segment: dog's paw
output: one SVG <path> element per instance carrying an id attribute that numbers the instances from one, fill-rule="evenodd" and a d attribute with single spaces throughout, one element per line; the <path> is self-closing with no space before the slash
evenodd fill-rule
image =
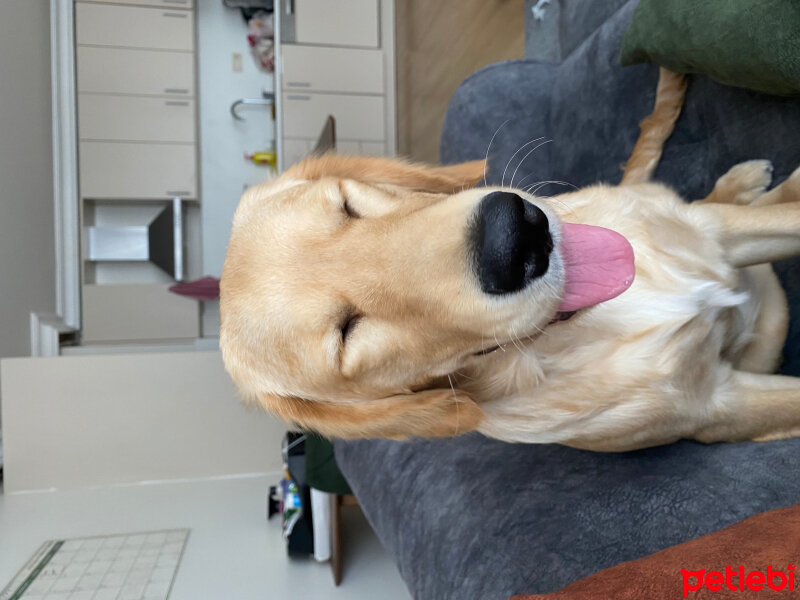
<path id="1" fill-rule="evenodd" d="M 726 202 L 739 205 L 749 205 L 765 193 L 771 182 L 774 168 L 770 160 L 752 160 L 735 165 L 722 177 L 718 181 L 713 191 L 718 197 L 717 202 Z"/>

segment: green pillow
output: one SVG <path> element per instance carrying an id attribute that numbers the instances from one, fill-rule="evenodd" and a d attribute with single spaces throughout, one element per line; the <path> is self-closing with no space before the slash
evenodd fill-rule
<path id="1" fill-rule="evenodd" d="M 635 11 L 632 22 L 623 39 L 620 63 L 628 65 L 651 61 L 675 72 L 705 74 L 722 83 L 768 93 L 786 95 L 800 93 L 800 0 L 642 0 Z"/>

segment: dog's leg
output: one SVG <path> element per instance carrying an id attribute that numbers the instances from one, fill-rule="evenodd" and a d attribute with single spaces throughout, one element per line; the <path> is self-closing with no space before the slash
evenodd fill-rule
<path id="1" fill-rule="evenodd" d="M 703 442 L 768 441 L 800 436 L 800 378 L 777 375 L 754 374 L 734 371 L 729 382 L 718 391 L 713 400 L 714 408 L 710 416 L 711 422 L 697 431 L 692 437 Z"/>
<path id="2" fill-rule="evenodd" d="M 687 84 L 685 76 L 660 68 L 658 84 L 653 112 L 640 123 L 641 132 L 630 157 L 625 166 L 621 185 L 626 185 L 649 182 L 657 166 L 665 143 L 670 136 L 681 111 L 683 105 Z"/>
<path id="3" fill-rule="evenodd" d="M 783 259 L 800 253 L 800 168 L 782 184 L 764 194 L 752 204 L 743 206 L 716 202 L 696 202 L 689 205 L 689 210 L 715 219 L 719 226 L 719 237 L 729 261 L 733 266 L 742 267 Z"/>
<path id="4" fill-rule="evenodd" d="M 743 205 L 749 205 L 754 203 L 764 194 L 772 179 L 773 167 L 771 162 L 767 160 L 752 160 L 735 165 L 724 175 L 718 179 L 711 193 L 703 200 L 698 201 L 698 203 L 719 203 Z"/>
<path id="5" fill-rule="evenodd" d="M 753 328 L 753 338 L 745 347 L 735 364 L 737 370 L 755 373 L 773 374 L 780 364 L 783 347 L 787 334 L 789 318 L 789 313 L 786 295 L 770 263 L 748 267 L 744 270 L 751 281 L 750 288 L 758 295 L 760 304 L 758 315 Z"/>

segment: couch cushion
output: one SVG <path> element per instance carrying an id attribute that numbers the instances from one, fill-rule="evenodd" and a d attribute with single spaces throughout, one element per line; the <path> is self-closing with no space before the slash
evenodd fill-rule
<path id="1" fill-rule="evenodd" d="M 401 442 L 371 440 L 335 443 L 338 463 L 383 544 L 395 555 L 401 573 L 415 598 L 502 600 L 514 594 L 550 592 L 597 571 L 707 534 L 757 513 L 800 502 L 800 479 L 797 475 L 800 438 L 780 442 L 703 445 L 689 440 L 667 446 L 620 454 L 593 453 L 554 445 L 509 444 L 471 434 L 456 439 Z"/>
<path id="2" fill-rule="evenodd" d="M 621 58 L 623 66 L 651 61 L 664 66 L 675 72 L 705 74 L 723 83 L 775 94 L 800 94 L 800 4 L 795 0 L 680 0 L 641 0 L 622 45 Z"/>

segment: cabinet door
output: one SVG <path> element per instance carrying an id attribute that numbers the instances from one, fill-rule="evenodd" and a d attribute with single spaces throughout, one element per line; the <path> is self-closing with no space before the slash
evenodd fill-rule
<path id="1" fill-rule="evenodd" d="M 80 2 L 100 2 L 108 4 L 121 4 L 171 8 L 193 8 L 194 0 L 77 0 Z"/>
<path id="2" fill-rule="evenodd" d="M 300 161 L 309 155 L 313 149 L 314 145 L 313 140 L 307 139 L 298 139 L 288 138 L 283 140 L 283 151 L 284 169 Z"/>
<path id="3" fill-rule="evenodd" d="M 193 11 L 172 10 L 115 5 L 79 3 L 76 6 L 76 40 L 79 45 L 88 45 L 192 51 L 194 47 Z"/>
<path id="4" fill-rule="evenodd" d="M 383 94 L 383 51 L 377 50 L 320 47 L 285 44 L 282 48 L 283 86 L 285 90 Z"/>
<path id="5" fill-rule="evenodd" d="M 341 94 L 305 94 L 283 93 L 284 138 L 305 138 L 316 139 L 320 132 L 328 115 L 333 115 L 336 120 L 336 131 L 337 139 L 346 140 L 360 140 L 383 141 L 385 137 L 384 100 L 383 96 L 361 96 Z"/>
<path id="6" fill-rule="evenodd" d="M 303 44 L 318 44 L 375 48 L 379 46 L 378 25 L 378 0 L 282 0 L 295 8 L 295 42 Z"/>
<path id="7" fill-rule="evenodd" d="M 84 285 L 83 290 L 83 336 L 86 341 L 93 342 L 158 340 L 196 338 L 199 334 L 199 303 L 195 300 L 176 295 L 168 291 L 169 284 L 134 284 L 130 285 Z"/>
<path id="8" fill-rule="evenodd" d="M 118 96 L 87 94 L 79 94 L 79 136 L 81 140 L 110 140 L 129 141 L 178 142 L 193 143 L 195 138 L 194 100 L 184 99 L 151 98 L 131 96 Z"/>
<path id="9" fill-rule="evenodd" d="M 194 56 L 190 53 L 104 47 L 81 46 L 77 47 L 77 83 L 79 92 L 118 94 L 164 95 L 182 97 L 194 95 Z"/>
<path id="10" fill-rule="evenodd" d="M 195 144 L 159 144 L 112 142 L 82 141 L 80 145 L 80 195 L 85 198 L 165 199 L 175 197 L 196 198 L 196 167 Z"/>

